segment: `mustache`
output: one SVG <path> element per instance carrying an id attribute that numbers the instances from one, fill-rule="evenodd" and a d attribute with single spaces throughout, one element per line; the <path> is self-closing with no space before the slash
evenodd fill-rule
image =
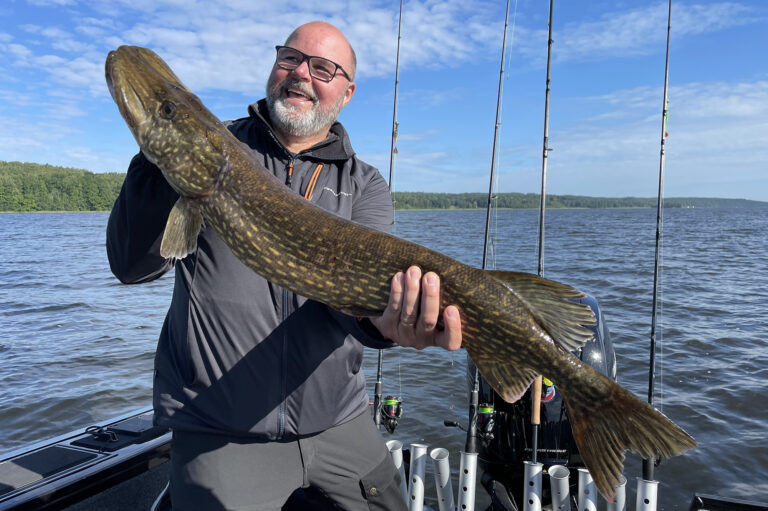
<path id="1" fill-rule="evenodd" d="M 316 94 L 310 85 L 306 82 L 295 79 L 288 78 L 280 84 L 279 89 L 286 92 L 290 89 L 297 91 L 305 95 L 314 102 L 317 102 L 318 99 Z"/>

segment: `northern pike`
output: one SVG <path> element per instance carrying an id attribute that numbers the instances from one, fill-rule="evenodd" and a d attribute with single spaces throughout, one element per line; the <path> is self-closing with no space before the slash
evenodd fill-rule
<path id="1" fill-rule="evenodd" d="M 458 305 L 462 324 L 462 343 L 482 375 L 501 397 L 510 403 L 520 398 L 538 374 L 544 374 L 557 385 L 562 394 L 578 448 L 600 492 L 610 498 L 620 481 L 625 450 L 631 450 L 646 458 L 670 457 L 695 446 L 696 441 L 661 413 L 571 354 L 592 337 L 585 325 L 594 324 L 594 315 L 588 306 L 573 301 L 585 295 L 570 286 L 525 273 L 480 270 L 406 240 L 344 220 L 313 205 L 291 191 L 261 165 L 254 153 L 228 130 L 177 77 L 158 55 L 146 48 L 122 46 L 106 57 L 106 78 L 109 90 L 145 157 L 158 166 L 171 186 L 181 195 L 168 217 L 160 252 L 164 257 L 183 258 L 194 249 L 200 228 L 213 228 L 240 260 L 263 277 L 294 292 L 349 314 L 370 317 L 380 315 L 387 306 L 392 276 L 414 264 L 440 277 L 441 303 Z"/>

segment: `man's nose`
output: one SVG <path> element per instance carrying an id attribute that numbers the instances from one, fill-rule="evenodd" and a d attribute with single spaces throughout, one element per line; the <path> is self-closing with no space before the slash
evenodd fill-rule
<path id="1" fill-rule="evenodd" d="M 301 63 L 294 69 L 290 72 L 297 75 L 301 78 L 308 81 L 312 78 L 309 69 L 309 64 L 308 60 L 305 60 Z"/>

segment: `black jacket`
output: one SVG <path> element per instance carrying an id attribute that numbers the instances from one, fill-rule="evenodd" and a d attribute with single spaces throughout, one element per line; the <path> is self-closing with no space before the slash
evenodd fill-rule
<path id="1" fill-rule="evenodd" d="M 285 440 L 322 431 L 359 415 L 369 406 L 364 377 L 360 370 L 364 345 L 379 348 L 393 345 L 376 335 L 371 326 L 271 284 L 240 262 L 211 228 L 200 233 L 196 251 L 175 264 L 175 283 L 172 301 L 161 332 L 155 358 L 154 403 L 156 422 L 175 429 L 240 435 L 267 440 Z M 373 228 L 390 231 L 393 219 L 392 204 L 386 183 L 377 170 L 356 158 L 342 124 L 334 123 L 326 140 L 303 152 L 291 155 L 279 142 L 269 126 L 265 100 L 249 106 L 249 116 L 227 124 L 232 133 L 262 157 L 262 163 L 293 190 L 327 211 Z M 107 252 L 113 273 L 125 284 L 155 280 L 174 265 L 158 254 L 167 215 L 178 197 L 155 167 L 140 152 L 131 162 L 123 187 L 110 215 L 107 231 Z"/>

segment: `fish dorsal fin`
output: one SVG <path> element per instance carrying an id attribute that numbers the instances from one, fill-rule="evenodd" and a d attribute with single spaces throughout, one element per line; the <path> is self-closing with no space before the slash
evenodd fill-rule
<path id="1" fill-rule="evenodd" d="M 192 200 L 182 197 L 181 196 L 172 208 L 167 221 L 159 253 L 166 258 L 182 259 L 195 250 L 197 243 L 197 238 L 202 226 L 202 217 L 200 211 Z"/>
<path id="2" fill-rule="evenodd" d="M 503 283 L 529 306 L 533 315 L 542 327 L 547 331 L 557 344 L 569 351 L 574 351 L 580 348 L 593 337 L 593 333 L 584 326 L 596 325 L 596 319 L 592 310 L 588 305 L 572 301 L 587 296 L 573 287 L 528 273 L 488 270 L 488 274 Z"/>

